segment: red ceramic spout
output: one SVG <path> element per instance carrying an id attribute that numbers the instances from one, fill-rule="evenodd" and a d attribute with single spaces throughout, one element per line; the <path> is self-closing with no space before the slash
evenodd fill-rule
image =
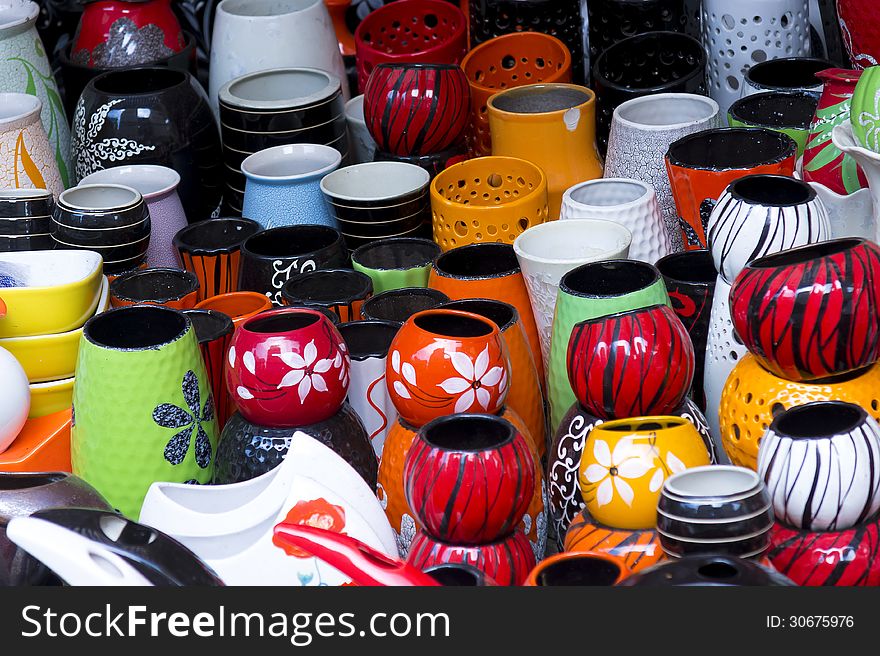
<path id="1" fill-rule="evenodd" d="M 283 542 L 306 551 L 336 568 L 361 586 L 439 586 L 434 579 L 404 562 L 389 557 L 358 540 L 351 537 L 308 525 L 285 523 L 280 523 L 274 527 L 275 540 Z"/>

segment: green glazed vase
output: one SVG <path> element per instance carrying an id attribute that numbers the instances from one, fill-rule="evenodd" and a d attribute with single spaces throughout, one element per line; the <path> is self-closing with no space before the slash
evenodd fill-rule
<path id="1" fill-rule="evenodd" d="M 809 135 L 813 118 L 818 104 L 819 96 L 814 93 L 802 91 L 775 91 L 748 95 L 734 102 L 728 112 L 729 127 L 763 128 L 783 133 L 791 137 L 797 144 L 797 157 L 802 157 Z"/>
<path id="2" fill-rule="evenodd" d="M 576 400 L 569 381 L 566 359 L 570 337 L 576 323 L 605 315 L 662 303 L 671 305 L 662 276 L 652 264 L 633 260 L 607 260 L 583 265 L 565 274 L 561 280 L 552 328 L 549 367 L 547 372 L 549 396 L 551 408 L 551 428 L 554 435 L 566 413 Z"/>
<path id="3" fill-rule="evenodd" d="M 73 394 L 73 418 L 71 430 L 71 457 L 73 472 L 91 484 L 119 511 L 134 520 L 138 517 L 147 489 L 155 481 L 208 483 L 212 477 L 218 433 L 210 384 L 191 322 L 184 314 L 159 306 L 129 306 L 99 314 L 86 322 L 80 343 Z"/>
<path id="4" fill-rule="evenodd" d="M 440 254 L 440 247 L 431 240 L 419 238 L 390 238 L 376 241 L 358 248 L 352 253 L 352 263 L 354 270 L 364 273 L 372 279 L 374 294 L 397 289 L 418 287 L 423 288 L 427 287 L 433 259 Z"/>
<path id="5" fill-rule="evenodd" d="M 880 66 L 870 66 L 863 71 L 856 85 L 851 100 L 850 119 L 854 136 L 859 145 L 875 152 L 880 152 Z"/>

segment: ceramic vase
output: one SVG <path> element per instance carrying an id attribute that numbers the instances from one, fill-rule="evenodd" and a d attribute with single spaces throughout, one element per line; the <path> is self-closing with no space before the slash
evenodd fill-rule
<path id="1" fill-rule="evenodd" d="M 364 113 L 364 96 L 362 94 L 350 99 L 345 106 L 345 113 L 348 139 L 349 143 L 349 158 L 354 165 L 373 161 L 376 149 L 376 144 L 367 128 Z"/>
<path id="2" fill-rule="evenodd" d="M 874 33 L 870 26 L 876 21 L 876 7 L 871 3 L 862 2 L 858 0 L 838 0 L 836 4 L 843 44 L 851 64 L 855 68 L 861 69 L 876 65 L 880 59 L 880 46 Z"/>
<path id="3" fill-rule="evenodd" d="M 390 290 L 376 295 L 367 300 L 362 307 L 362 317 L 366 320 L 377 320 L 394 322 L 401 325 L 418 312 L 434 308 L 450 300 L 446 294 L 435 289 L 416 287 L 405 287 L 394 290 Z"/>
<path id="4" fill-rule="evenodd" d="M 832 129 L 832 143 L 845 154 L 853 157 L 864 173 L 871 193 L 873 212 L 873 223 L 876 232 L 876 226 L 880 225 L 880 154 L 858 145 L 854 136 L 852 126 L 845 123 Z M 878 238 L 875 232 L 874 238 Z"/>
<path id="5" fill-rule="evenodd" d="M 648 184 L 636 180 L 607 178 L 589 181 L 572 186 L 564 192 L 560 219 L 597 219 L 616 222 L 626 227 L 633 235 L 629 251 L 629 258 L 653 263 L 671 252 L 670 238 L 661 216 L 655 192 Z"/>
<path id="6" fill-rule="evenodd" d="M 21 92 L 36 96 L 42 104 L 40 114 L 43 127 L 49 139 L 48 155 L 53 159 L 58 170 L 61 188 L 66 188 L 72 183 L 68 159 L 70 139 L 69 125 L 56 80 L 52 74 L 49 59 L 36 28 L 41 7 L 36 3 L 25 0 L 17 0 L 5 6 L 0 13 L 0 50 L 2 57 L 0 68 L 0 92 Z"/>
<path id="7" fill-rule="evenodd" d="M 760 127 L 785 133 L 794 139 L 798 148 L 798 157 L 803 156 L 813 116 L 816 110 L 818 99 L 816 95 L 803 91 L 765 91 L 759 93 L 748 95 L 732 103 L 728 111 L 728 122 L 731 127 Z"/>
<path id="8" fill-rule="evenodd" d="M 74 417 L 71 430 L 71 455 L 74 473 L 89 482 L 126 516 L 136 516 L 150 484 L 157 480 L 207 483 L 211 479 L 217 434 L 214 406 L 210 384 L 190 320 L 176 311 L 160 307 L 134 306 L 107 311 L 92 318 L 86 323 L 80 347 L 73 397 Z M 121 459 L 119 453 L 129 454 Z"/>
<path id="9" fill-rule="evenodd" d="M 231 317 L 216 310 L 198 309 L 188 309 L 183 311 L 193 324 L 205 366 L 211 385 L 212 395 L 214 399 L 218 434 L 222 431 L 234 408 L 225 385 L 224 368 L 228 347 L 235 329 L 235 325 Z"/>
<path id="10" fill-rule="evenodd" d="M 627 574 L 635 573 L 653 566 L 665 558 L 656 529 L 634 530 L 613 528 L 598 524 L 583 510 L 571 524 L 564 536 L 564 544 L 563 548 L 565 552 L 587 552 L 591 554 L 605 554 L 613 557 L 624 567 Z"/>
<path id="11" fill-rule="evenodd" d="M 771 59 L 752 65 L 745 73 L 743 77 L 743 96 L 770 91 L 805 91 L 817 97 L 822 91 L 823 81 L 822 72 L 835 66 L 830 60 L 813 57 L 785 57 Z"/>
<path id="12" fill-rule="evenodd" d="M 408 287 L 426 287 L 433 259 L 441 252 L 439 246 L 431 240 L 416 238 L 386 238 L 358 247 L 352 254 L 352 263 L 355 270 L 366 274 L 372 279 L 374 292 L 379 293 L 390 290 Z"/>
<path id="13" fill-rule="evenodd" d="M 684 247 L 669 179 L 664 160 L 669 145 L 686 135 L 719 126 L 721 119 L 717 103 L 710 98 L 693 94 L 668 94 L 664 93 L 639 97 L 626 101 L 618 106 L 612 115 L 604 175 L 610 178 L 626 178 L 639 180 L 653 187 L 669 239 L 671 252 L 678 252 Z"/>
<path id="14" fill-rule="evenodd" d="M 3 154 L 0 164 L 0 183 L 5 188 L 25 188 L 48 189 L 56 198 L 65 188 L 52 147 L 40 119 L 42 103 L 37 96 L 16 92 L 0 93 L 0 144 Z"/>
<path id="15" fill-rule="evenodd" d="M 193 273 L 175 268 L 144 268 L 124 273 L 114 279 L 110 286 L 111 306 L 116 307 L 139 304 L 149 304 L 160 305 L 179 310 L 192 309 L 197 301 L 198 278 Z"/>
<path id="16" fill-rule="evenodd" d="M 213 310 L 225 314 L 231 318 L 236 328 L 246 319 L 263 311 L 271 309 L 273 306 L 271 301 L 266 295 L 255 292 L 230 292 L 211 297 L 197 303 L 194 309 L 199 309 Z"/>
<path id="17" fill-rule="evenodd" d="M 523 158 L 538 165 L 546 174 L 549 211 L 549 221 L 559 217 L 563 192 L 573 184 L 602 176 L 602 164 L 595 147 L 596 125 L 596 94 L 583 86 L 547 83 L 500 91 L 487 101 L 493 155 Z"/>
<path id="18" fill-rule="evenodd" d="M 48 250 L 54 248 L 54 243 L 51 237 L 51 218 L 54 205 L 53 193 L 45 189 L 2 189 L 0 193 L 0 252 L 19 251 Z"/>

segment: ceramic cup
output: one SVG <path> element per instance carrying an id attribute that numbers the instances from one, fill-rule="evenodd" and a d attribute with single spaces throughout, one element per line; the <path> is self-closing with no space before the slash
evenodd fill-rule
<path id="1" fill-rule="evenodd" d="M 349 143 L 349 157 L 354 164 L 358 164 L 373 161 L 375 153 L 377 147 L 366 125 L 363 108 L 364 96 L 362 94 L 352 98 L 346 104 L 344 109 Z"/>
<path id="2" fill-rule="evenodd" d="M 406 287 L 427 287 L 432 260 L 440 253 L 440 247 L 432 240 L 417 238 L 387 238 L 358 247 L 352 254 L 353 268 L 370 276 L 373 281 L 373 289 L 375 293 Z"/>
<path id="3" fill-rule="evenodd" d="M 192 272 L 174 268 L 147 268 L 124 274 L 114 279 L 110 286 L 111 304 L 115 307 L 139 304 L 154 304 L 180 310 L 193 308 L 197 301 L 198 279 Z"/>
<path id="4" fill-rule="evenodd" d="M 445 294 L 436 290 L 427 288 L 414 288 L 404 287 L 380 293 L 367 300 L 363 305 L 361 311 L 363 319 L 387 321 L 402 324 L 415 313 L 430 309 L 449 301 L 449 297 Z"/>
<path id="5" fill-rule="evenodd" d="M 365 274 L 351 269 L 324 269 L 308 272 L 294 277 L 285 282 L 281 290 L 281 296 L 285 305 L 325 308 L 337 316 L 341 322 L 352 321 L 360 318 L 363 302 L 372 295 L 373 289 L 371 278 Z"/>

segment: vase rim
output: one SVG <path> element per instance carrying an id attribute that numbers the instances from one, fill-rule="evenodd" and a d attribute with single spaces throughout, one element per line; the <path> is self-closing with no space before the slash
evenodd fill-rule
<path id="1" fill-rule="evenodd" d="M 448 296 L 439 290 L 425 287 L 405 287 L 395 289 L 387 290 L 373 296 L 365 301 L 362 307 L 362 314 L 365 319 L 372 319 L 371 311 L 375 311 L 375 306 L 390 300 L 397 299 L 409 299 L 417 297 L 425 297 L 437 302 L 430 309 L 450 300 Z M 388 320 L 402 325 L 408 319 L 415 314 L 425 310 L 422 309 L 412 312 L 403 319 L 393 319 L 379 318 L 379 320 Z"/>
<path id="2" fill-rule="evenodd" d="M 27 26 L 35 25 L 39 15 L 40 9 L 38 4 L 30 0 L 5 0 L 7 1 L 0 5 L 0 32 Z"/>
<path id="3" fill-rule="evenodd" d="M 829 60 L 818 57 L 783 57 L 785 58 L 769 59 L 752 65 L 745 73 L 745 81 L 752 82 L 753 88 L 779 90 L 794 89 L 806 87 L 822 87 L 822 81 L 815 77 L 819 72 L 834 68 L 834 63 Z M 775 69 L 783 69 L 776 74 L 783 73 L 796 77 L 795 73 L 808 73 L 801 79 L 792 79 L 792 84 L 783 85 L 773 84 L 766 79 L 762 82 L 759 78 L 767 72 Z M 804 69 L 797 72 L 797 68 Z M 810 71 L 813 76 L 810 80 Z"/>
<path id="4" fill-rule="evenodd" d="M 456 413 L 435 418 L 423 425 L 418 431 L 418 438 L 430 447 L 446 453 L 483 453 L 496 450 L 514 442 L 518 435 L 518 431 L 514 425 L 506 419 L 497 415 L 485 413 Z M 471 425 L 472 431 L 455 431 L 453 436 L 461 439 L 473 438 L 482 426 L 495 434 L 486 436 L 486 441 L 469 447 L 455 444 L 450 444 L 443 440 L 437 440 L 435 433 L 448 431 L 448 424 Z"/>
<path id="5" fill-rule="evenodd" d="M 630 128 L 642 131 L 677 131 L 709 122 L 719 114 L 721 108 L 713 98 L 696 94 L 669 92 L 636 97 L 626 101 L 614 109 L 612 123 L 616 121 Z M 700 105 L 707 108 L 706 112 L 693 119 L 668 123 L 649 123 L 636 121 L 624 116 L 627 112 L 644 104 L 652 104 L 670 102 L 687 102 L 692 105 Z"/>
<path id="6" fill-rule="evenodd" d="M 279 0 L 244 0 L 222 0 L 217 6 L 215 11 L 219 13 L 221 11 L 231 16 L 255 20 L 271 20 L 305 11 L 319 4 L 323 0 Z M 261 5 L 268 7 L 266 13 L 242 13 L 245 7 L 255 7 Z M 288 6 L 281 10 L 272 12 L 271 8 L 272 4 L 283 4 Z"/>
<path id="7" fill-rule="evenodd" d="M 681 472 L 676 473 L 666 479 L 663 489 L 681 499 L 725 499 L 729 501 L 750 495 L 763 486 L 762 478 L 753 470 L 743 467 L 731 465 L 708 465 L 689 468 Z M 733 480 L 728 482 L 727 488 L 720 490 L 714 487 L 711 492 L 685 486 L 697 484 L 699 486 L 702 478 L 724 475 L 731 479 L 742 479 L 743 483 Z"/>
<path id="8" fill-rule="evenodd" d="M 382 358 L 386 357 L 394 338 L 401 328 L 401 324 L 393 321 L 369 319 L 344 322 L 337 327 L 348 348 L 349 355 L 353 361 L 362 361 L 372 358 Z M 373 343 L 367 344 L 371 339 Z"/>
<path id="9" fill-rule="evenodd" d="M 235 328 L 233 320 L 229 315 L 217 310 L 191 308 L 180 311 L 191 319 L 198 343 L 201 344 L 207 344 L 227 335 L 231 335 Z"/>
<path id="10" fill-rule="evenodd" d="M 495 323 L 481 315 L 463 311 L 434 307 L 429 309 L 419 311 L 410 316 L 404 324 L 408 327 L 437 339 L 452 340 L 461 340 L 476 339 L 487 340 L 500 334 L 500 330 Z M 478 334 L 468 335 L 451 335 L 429 330 L 418 323 L 435 317 L 457 319 L 464 323 L 479 324 L 485 331 Z"/>
<path id="11" fill-rule="evenodd" d="M 501 334 L 518 322 L 520 318 L 517 308 L 511 304 L 499 300 L 487 298 L 465 298 L 452 300 L 440 304 L 436 309 L 444 309 L 457 310 L 481 316 L 491 321 L 497 325 Z M 496 307 L 509 314 L 509 317 L 505 315 L 503 322 L 496 320 L 496 318 L 483 313 L 485 310 L 468 309 L 456 306 L 466 306 L 469 305 L 482 305 L 490 307 Z"/>
<path id="12" fill-rule="evenodd" d="M 393 200 L 420 190 L 427 190 L 431 175 L 422 167 L 403 162 L 385 161 L 367 162 L 338 168 L 324 176 L 320 183 L 321 192 L 335 199 L 357 201 Z M 397 205 L 393 203 L 387 206 Z"/>
<path id="13" fill-rule="evenodd" d="M 633 240 L 632 232 L 625 226 L 610 220 L 594 218 L 572 218 L 555 221 L 551 221 L 531 227 L 516 238 L 513 244 L 514 251 L 517 257 L 530 261 L 546 265 L 579 265 L 608 260 L 608 256 L 618 252 L 630 246 Z M 539 239 L 545 233 L 552 233 L 568 231 L 578 233 L 591 230 L 605 231 L 611 234 L 617 233 L 617 241 L 615 245 L 599 253 L 569 257 L 558 256 L 554 257 L 538 254 L 534 249 L 529 249 L 528 245 L 532 240 Z M 579 239 L 573 239 L 571 243 L 575 248 L 584 246 Z"/>
<path id="14" fill-rule="evenodd" d="M 264 294 L 252 291 L 234 291 L 207 298 L 196 304 L 195 309 L 203 309 L 214 310 L 230 316 L 234 319 L 249 315 L 261 309 L 267 310 L 271 308 L 271 302 L 267 305 L 268 297 Z M 239 307 L 234 310 L 226 305 L 239 302 L 249 303 L 251 304 L 243 308 Z"/>
<path id="15" fill-rule="evenodd" d="M 718 127 L 691 133 L 673 142 L 666 151 L 666 159 L 669 165 L 695 170 L 723 171 L 732 170 L 750 170 L 760 165 L 775 164 L 796 156 L 797 144 L 790 136 L 782 132 L 761 127 Z M 724 140 L 730 138 L 739 138 L 751 145 L 755 145 L 757 136 L 761 136 L 766 142 L 764 157 L 754 155 L 719 165 L 718 161 L 712 162 L 709 157 L 701 158 L 695 154 L 688 162 L 680 151 L 692 144 L 703 142 L 706 148 L 713 138 Z"/>
<path id="16" fill-rule="evenodd" d="M 590 180 L 578 183 L 568 188 L 563 195 L 563 205 L 566 199 L 572 203 L 582 207 L 592 208 L 596 207 L 603 208 L 613 208 L 618 209 L 622 212 L 644 203 L 647 198 L 656 197 L 653 187 L 640 180 L 625 178 L 609 178 Z M 638 196 L 627 201 L 607 203 L 586 202 L 575 197 L 583 190 L 590 190 L 597 187 L 613 187 L 611 186 L 626 187 L 637 187 L 640 191 Z"/>
<path id="17" fill-rule="evenodd" d="M 218 101 L 238 111 L 252 109 L 260 111 L 274 109 L 285 113 L 304 110 L 323 101 L 330 101 L 341 89 L 341 83 L 338 77 L 327 71 L 306 67 L 285 67 L 257 71 L 234 78 L 222 86 L 218 93 Z M 320 86 L 310 85 L 305 94 L 288 93 L 280 97 L 267 97 L 281 95 L 275 94 L 263 93 L 264 98 L 249 97 L 242 94 L 242 89 L 246 89 L 249 85 L 258 85 L 260 80 L 268 80 L 274 77 L 279 79 L 279 84 L 285 83 L 288 89 L 298 88 L 306 77 L 324 82 Z M 284 79 L 293 77 L 304 78 L 297 82 Z M 257 96 L 262 94 L 252 92 L 251 96 Z"/>
<path id="18" fill-rule="evenodd" d="M 318 224 L 299 224 L 288 226 L 280 226 L 258 231 L 246 238 L 241 246 L 242 252 L 256 258 L 263 259 L 296 258 L 323 252 L 342 245 L 342 236 L 339 231 L 331 227 Z M 286 250 L 280 248 L 276 250 L 270 249 L 254 250 L 254 242 L 258 242 L 258 246 L 262 246 L 264 241 L 274 246 L 279 246 L 279 238 L 288 237 L 288 242 L 280 245 L 288 246 L 295 241 L 300 247 Z M 301 244 L 308 238 L 312 243 Z"/>
<path id="19" fill-rule="evenodd" d="M 111 212 L 121 212 L 129 210 L 143 203 L 143 196 L 135 189 L 126 185 L 107 183 L 96 183 L 72 187 L 59 194 L 57 203 L 59 208 L 71 211 L 81 211 L 96 214 Z M 79 201 L 75 199 L 81 196 L 94 199 L 90 202 Z M 107 196 L 106 200 L 100 201 L 96 197 Z"/>
<path id="20" fill-rule="evenodd" d="M 309 180 L 323 176 L 337 169 L 342 159 L 341 153 L 333 147 L 319 144 L 299 143 L 270 147 L 248 156 L 241 162 L 241 170 L 248 179 L 266 183 L 284 183 Z M 280 164 L 293 167 L 274 172 L 270 172 Z M 310 155 L 315 156 L 313 160 L 299 161 Z"/>
<path id="21" fill-rule="evenodd" d="M 695 426 L 686 418 L 676 415 L 657 415 L 655 416 L 644 416 L 611 420 L 606 421 L 594 427 L 594 430 L 611 431 L 622 434 L 627 433 L 652 432 L 689 427 L 698 432 Z M 645 427 L 657 424 L 656 428 Z"/>
<path id="22" fill-rule="evenodd" d="M 868 415 L 864 408 L 855 404 L 837 400 L 812 401 L 811 402 L 789 408 L 775 417 L 768 430 L 774 433 L 780 438 L 798 441 L 818 441 L 849 434 L 867 421 Z"/>
<path id="23" fill-rule="evenodd" d="M 815 113 L 819 98 L 816 94 L 794 89 L 793 90 L 770 90 L 748 95 L 734 101 L 729 108 L 728 113 L 731 118 L 746 125 L 764 127 L 771 129 L 787 129 L 808 130 Z M 799 109 L 810 109 L 794 120 L 790 113 L 783 113 L 775 109 L 760 117 L 760 108 L 754 108 L 763 101 L 774 102 L 786 100 L 790 101 L 788 107 L 794 114 Z M 748 116 L 744 115 L 750 108 L 754 113 Z"/>
<path id="24" fill-rule="evenodd" d="M 173 301 L 177 301 L 198 290 L 199 282 L 195 274 L 187 270 L 168 267 L 155 267 L 153 268 L 139 269 L 117 276 L 110 285 L 112 296 L 124 301 L 135 303 L 144 303 L 148 302 L 162 304 Z M 145 279 L 157 279 L 168 283 L 163 293 L 157 293 L 155 298 L 142 298 L 140 295 L 126 289 L 129 285 L 137 283 Z"/>
<path id="25" fill-rule="evenodd" d="M 215 217 L 196 222 L 185 226 L 176 232 L 172 239 L 175 247 L 195 255 L 210 255 L 228 252 L 237 248 L 240 249 L 244 241 L 263 229 L 256 221 L 241 217 Z M 238 235 L 231 235 L 229 239 L 223 239 L 227 236 L 225 232 L 219 240 L 204 240 L 201 244 L 193 242 L 192 235 L 201 233 L 219 226 L 237 226 L 242 234 Z"/>
<path id="26" fill-rule="evenodd" d="M 596 105 L 596 93 L 588 87 L 571 83 L 553 82 L 540 83 L 514 87 L 499 91 L 491 96 L 486 103 L 490 113 L 493 113 L 507 120 L 529 121 L 538 118 L 551 118 L 564 115 L 572 110 L 585 110 Z M 583 94 L 587 99 L 570 106 L 554 110 L 533 112 L 520 112 L 508 110 L 498 107 L 497 102 L 512 97 L 522 96 L 526 97 L 533 96 L 539 96 L 555 90 L 571 90 Z"/>
<path id="27" fill-rule="evenodd" d="M 0 94 L 0 125 L 12 123 L 19 121 L 38 115 L 42 109 L 42 103 L 38 97 L 29 94 L 13 92 L 4 92 Z"/>
<path id="28" fill-rule="evenodd" d="M 19 494 L 25 494 L 35 490 L 40 490 L 48 486 L 73 479 L 72 483 L 77 480 L 71 473 L 56 471 L 27 472 L 21 471 L 5 471 L 0 474 L 0 490 L 4 496 Z M 15 482 L 24 483 L 24 485 L 7 485 Z"/>
<path id="29" fill-rule="evenodd" d="M 774 174 L 753 174 L 738 178 L 729 184 L 726 191 L 732 198 L 750 205 L 759 205 L 767 207 L 794 207 L 810 203 L 816 200 L 816 190 L 807 183 L 792 177 Z M 776 189 L 783 193 L 778 199 L 768 198 L 763 192 L 770 192 L 771 196 Z"/>
<path id="30" fill-rule="evenodd" d="M 536 587 L 554 587 L 558 585 L 595 586 L 613 586 L 624 577 L 624 567 L 614 556 L 595 552 L 563 552 L 544 559 L 537 564 L 529 576 L 529 580 L 533 580 Z M 599 571 L 591 572 L 591 583 L 579 578 L 578 575 L 583 573 L 583 565 Z M 568 582 L 554 583 L 547 579 L 553 576 L 559 576 L 563 579 L 575 574 L 575 580 L 567 579 Z M 596 574 L 600 579 L 596 583 Z"/>
<path id="31" fill-rule="evenodd" d="M 575 297 L 599 299 L 603 298 L 623 296 L 645 290 L 663 279 L 656 267 L 646 262 L 635 260 L 601 260 L 599 261 L 586 263 L 573 269 L 565 274 L 560 281 L 560 291 Z M 622 271 L 627 269 L 640 272 L 640 279 L 616 293 L 594 293 L 578 290 L 571 286 L 571 279 L 590 272 L 593 268 L 597 269 Z"/>
<path id="32" fill-rule="evenodd" d="M 537 41 L 554 45 L 562 56 L 561 65 L 554 74 L 541 81 L 545 83 L 555 83 L 558 76 L 570 70 L 571 64 L 571 55 L 567 46 L 555 36 L 541 32 L 531 31 L 522 31 L 503 34 L 487 40 L 471 49 L 465 56 L 461 63 L 461 67 L 468 79 L 469 84 L 474 88 L 483 91 L 490 92 L 497 91 L 497 87 L 492 87 L 482 84 L 471 75 L 474 71 L 468 69 L 473 66 L 482 65 L 482 61 L 476 59 L 499 44 L 506 44 L 509 40 L 511 48 L 520 42 L 528 40 Z"/>
<path id="33" fill-rule="evenodd" d="M 334 268 L 311 271 L 289 278 L 281 287 L 281 297 L 291 305 L 318 305 L 323 306 L 348 305 L 360 299 L 364 299 L 372 293 L 373 285 L 372 279 L 364 273 L 352 269 Z M 306 296 L 298 296 L 290 289 L 310 285 L 316 286 L 310 291 L 305 291 Z M 313 296 L 317 291 L 317 298 Z"/>
<path id="34" fill-rule="evenodd" d="M 0 202 L 17 202 L 29 200 L 45 200 L 52 197 L 52 192 L 47 189 L 31 188 L 0 188 Z"/>
<path id="35" fill-rule="evenodd" d="M 656 261 L 655 265 L 665 279 L 695 287 L 714 287 L 718 273 L 714 265 L 714 261 L 710 250 L 704 248 L 668 254 Z M 686 266 L 673 272 L 664 272 L 664 268 L 671 263 L 686 261 L 695 257 L 700 257 L 702 261 L 692 269 Z M 699 270 L 701 269 L 710 274 L 699 279 L 689 278 L 682 275 L 683 270 Z"/>
<path id="36" fill-rule="evenodd" d="M 87 184 L 118 183 L 132 188 L 140 192 L 145 200 L 151 200 L 174 191 L 180 183 L 180 176 L 178 172 L 169 167 L 153 164 L 134 164 L 113 167 L 96 171 L 82 178 L 77 186 Z"/>
<path id="37" fill-rule="evenodd" d="M 360 246 L 351 253 L 352 261 L 367 269 L 378 271 L 403 271 L 415 268 L 428 267 L 439 253 L 441 248 L 432 240 L 418 237 L 393 237 L 377 240 Z M 398 245 L 419 247 L 421 252 L 417 253 L 418 257 L 407 262 L 403 262 L 398 266 L 384 266 L 374 260 L 370 261 L 371 250 L 393 248 Z"/>
<path id="38" fill-rule="evenodd" d="M 520 273 L 521 268 L 517 260 L 513 245 L 495 242 L 480 242 L 450 249 L 436 256 L 431 267 L 440 277 L 460 280 L 479 280 L 503 278 Z M 466 262 L 482 263 L 490 252 L 510 257 L 510 263 L 501 263 L 505 266 L 483 272 L 475 272 L 463 271 L 459 273 L 450 272 L 443 269 L 446 260 L 453 258 L 464 258 Z M 487 254 L 480 257 L 482 251 Z"/>
<path id="39" fill-rule="evenodd" d="M 172 344 L 185 337 L 192 329 L 191 319 L 180 312 L 160 305 L 143 304 L 113 308 L 92 317 L 83 326 L 83 338 L 96 347 L 117 352 L 137 352 L 154 351 Z M 114 323 L 124 322 L 124 331 L 112 332 Z"/>
<path id="40" fill-rule="evenodd" d="M 256 335 L 261 335 L 267 338 L 290 335 L 297 333 L 303 329 L 319 325 L 323 320 L 332 326 L 323 313 L 313 308 L 297 307 L 283 307 L 258 313 L 246 319 L 237 329 L 241 331 Z M 259 324 L 267 323 L 271 324 L 283 322 L 286 318 L 297 323 L 287 329 L 265 330 L 259 330 Z"/>

